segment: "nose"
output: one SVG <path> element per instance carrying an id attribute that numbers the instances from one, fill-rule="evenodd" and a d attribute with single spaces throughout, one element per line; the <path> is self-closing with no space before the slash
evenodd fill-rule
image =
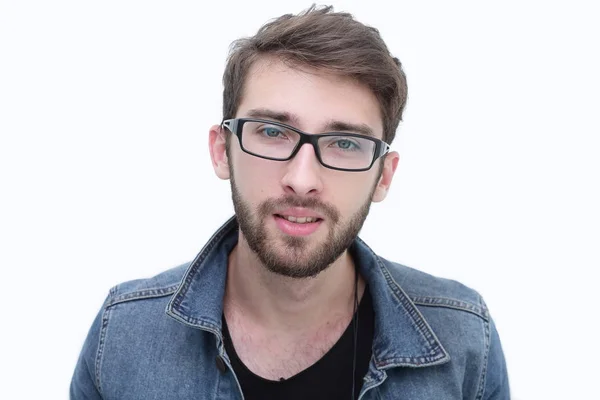
<path id="1" fill-rule="evenodd" d="M 282 184 L 286 193 L 293 193 L 301 196 L 318 194 L 322 191 L 323 187 L 322 177 L 323 167 L 318 160 L 312 145 L 308 144 L 304 144 L 292 159 L 288 161 L 285 169 L 285 173 L 282 179 Z"/>

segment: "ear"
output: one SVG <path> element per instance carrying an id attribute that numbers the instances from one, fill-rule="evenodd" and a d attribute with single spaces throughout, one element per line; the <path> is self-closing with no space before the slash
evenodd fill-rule
<path id="1" fill-rule="evenodd" d="M 384 160 L 384 165 L 382 173 L 373 194 L 372 199 L 373 202 L 380 202 L 384 200 L 388 192 L 391 185 L 394 174 L 398 165 L 399 159 L 399 154 L 395 151 L 387 154 Z"/>
<path id="2" fill-rule="evenodd" d="M 209 149 L 213 167 L 217 176 L 221 179 L 229 179 L 230 175 L 228 159 L 226 152 L 226 133 L 220 125 L 213 125 L 209 132 Z"/>

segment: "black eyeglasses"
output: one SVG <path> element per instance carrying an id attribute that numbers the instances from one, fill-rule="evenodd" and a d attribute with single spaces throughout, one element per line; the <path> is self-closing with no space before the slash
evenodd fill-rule
<path id="1" fill-rule="evenodd" d="M 319 134 L 308 134 L 288 125 L 272 121 L 257 119 L 240 118 L 224 120 L 221 125 L 237 136 L 241 147 L 243 151 L 254 156 L 275 161 L 286 161 L 292 159 L 303 145 L 307 143 L 311 144 L 320 163 L 325 167 L 336 170 L 357 172 L 369 170 L 375 161 L 389 151 L 389 145 L 382 140 L 368 136 L 353 133 L 331 132 Z"/>

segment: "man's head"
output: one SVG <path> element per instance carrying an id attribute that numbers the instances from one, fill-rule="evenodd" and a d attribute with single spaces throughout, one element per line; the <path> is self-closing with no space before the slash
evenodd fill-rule
<path id="1" fill-rule="evenodd" d="M 358 172 L 343 171 L 329 168 L 319 161 L 318 154 L 332 151 L 334 157 L 348 157 L 360 148 L 360 143 L 392 142 L 406 99 L 406 83 L 398 60 L 392 57 L 376 31 L 357 22 L 348 14 L 332 12 L 331 8 L 311 9 L 297 16 L 286 15 L 264 26 L 253 38 L 239 40 L 233 47 L 224 76 L 224 119 L 251 118 L 267 121 L 243 124 L 237 140 L 224 126 L 212 126 L 210 134 L 210 150 L 216 174 L 223 179 L 231 178 L 232 195 L 241 233 L 240 240 L 244 240 L 269 270 L 286 276 L 297 277 L 315 276 L 339 257 L 357 236 L 369 211 L 370 203 L 385 198 L 398 162 L 398 154 L 393 152 L 374 162 L 379 166 Z M 257 157 L 248 151 L 251 135 L 260 138 L 259 145 L 267 138 L 280 151 L 292 141 L 293 131 L 281 131 L 281 127 L 268 122 L 278 122 L 310 134 L 337 132 L 370 135 L 371 142 L 357 137 L 325 142 L 314 147 L 310 144 L 303 144 L 291 160 L 275 161 Z"/>
<path id="2" fill-rule="evenodd" d="M 286 14 L 262 26 L 254 36 L 237 40 L 232 45 L 223 78 L 223 119 L 234 118 L 241 102 L 249 72 L 256 61 L 267 56 L 274 56 L 292 68 L 301 67 L 308 67 L 353 79 L 369 88 L 378 101 L 384 126 L 383 140 L 391 145 L 403 113 L 407 98 L 407 89 L 406 78 L 399 60 L 391 55 L 377 29 L 365 25 L 355 20 L 350 13 L 334 12 L 332 6 L 320 8 L 314 6 L 297 15 Z"/>

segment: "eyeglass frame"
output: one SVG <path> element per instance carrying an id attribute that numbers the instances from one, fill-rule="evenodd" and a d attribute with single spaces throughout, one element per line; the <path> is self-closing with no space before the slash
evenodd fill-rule
<path id="1" fill-rule="evenodd" d="M 259 158 L 276 161 L 289 161 L 295 156 L 304 144 L 311 144 L 315 152 L 316 157 L 321 165 L 327 168 L 335 170 L 351 172 L 363 172 L 371 169 L 376 160 L 388 153 L 390 149 L 390 145 L 382 140 L 371 136 L 354 133 L 342 132 L 328 132 L 317 134 L 310 134 L 302 131 L 292 126 L 276 121 L 262 119 L 248 118 L 235 118 L 231 119 L 222 120 L 221 127 L 225 128 L 238 137 L 241 149 L 246 153 Z M 243 125 L 247 122 L 256 122 L 276 125 L 297 133 L 301 137 L 288 158 L 277 158 L 260 155 L 250 151 L 244 147 L 242 138 L 243 132 Z M 319 138 L 334 136 L 355 137 L 375 142 L 375 147 L 371 163 L 367 167 L 359 169 L 352 169 L 335 167 L 325 164 L 322 159 L 318 143 Z"/>

